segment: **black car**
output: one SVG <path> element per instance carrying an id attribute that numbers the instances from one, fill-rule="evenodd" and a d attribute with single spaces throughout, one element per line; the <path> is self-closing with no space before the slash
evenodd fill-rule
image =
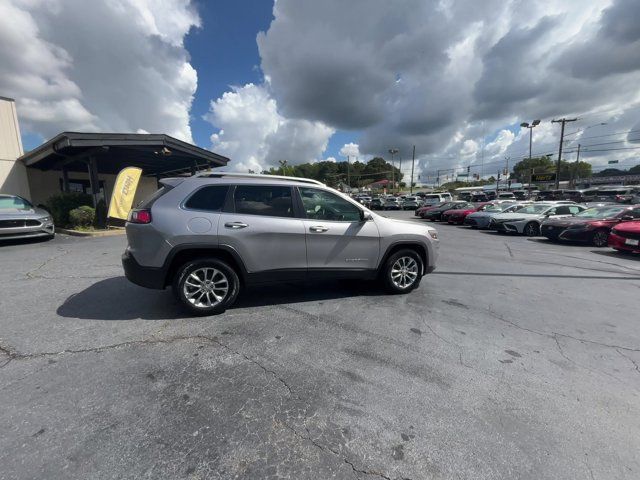
<path id="1" fill-rule="evenodd" d="M 571 217 L 558 218 L 545 220 L 541 226 L 541 234 L 550 240 L 555 241 L 560 240 L 591 243 L 597 247 L 606 247 L 611 228 L 621 222 L 640 219 L 640 206 L 606 205 L 587 209 Z"/>
<path id="2" fill-rule="evenodd" d="M 381 210 L 383 209 L 384 201 L 382 198 L 375 198 L 371 200 L 369 208 L 372 210 Z"/>
<path id="3" fill-rule="evenodd" d="M 462 201 L 451 201 L 453 202 L 448 202 L 439 207 L 426 211 L 422 216 L 422 218 L 433 221 L 439 221 L 443 220 L 443 213 L 449 210 L 453 210 L 463 208 L 474 208 L 474 205 L 468 202 Z"/>

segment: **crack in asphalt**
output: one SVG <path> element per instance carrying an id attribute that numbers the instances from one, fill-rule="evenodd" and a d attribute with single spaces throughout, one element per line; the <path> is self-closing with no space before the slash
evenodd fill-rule
<path id="1" fill-rule="evenodd" d="M 66 255 L 71 252 L 67 250 L 62 249 L 61 248 L 62 252 L 49 258 L 37 267 L 27 272 L 25 275 L 28 279 L 40 278 L 40 275 L 36 275 L 35 273 L 43 268 L 51 262 Z"/>
<path id="2" fill-rule="evenodd" d="M 488 312 L 490 316 L 507 324 L 515 328 L 526 331 L 531 333 L 549 338 L 560 337 L 572 339 L 580 342 L 587 343 L 604 347 L 634 352 L 640 352 L 640 348 L 631 347 L 620 345 L 604 343 L 584 338 L 576 337 L 571 335 L 558 332 L 545 332 L 524 327 L 516 323 L 505 318 L 490 308 L 483 309 Z"/>
<path id="3" fill-rule="evenodd" d="M 635 369 L 639 374 L 640 372 L 640 365 L 629 356 L 623 353 L 618 349 L 615 350 L 621 355 L 621 356 L 630 361 L 633 365 Z"/>
<path id="4" fill-rule="evenodd" d="M 95 353 L 125 347 L 140 345 L 167 344 L 177 342 L 191 340 L 199 340 L 218 345 L 224 348 L 234 354 L 241 356 L 275 378 L 286 388 L 290 395 L 293 394 L 291 387 L 287 382 L 274 371 L 263 365 L 258 361 L 239 351 L 235 350 L 228 345 L 222 342 L 216 337 L 201 335 L 193 335 L 189 336 L 179 336 L 163 339 L 162 338 L 137 340 L 81 349 L 67 349 L 57 352 L 22 353 L 0 345 L 0 353 L 4 354 L 8 359 L 0 367 L 3 367 L 13 360 L 25 360 L 70 354 Z"/>
<path id="5" fill-rule="evenodd" d="M 392 480 L 390 477 L 378 471 L 361 469 L 356 467 L 353 462 L 345 458 L 337 451 L 331 447 L 320 444 L 309 435 L 304 435 L 285 422 L 281 422 L 283 426 L 292 432 L 297 438 L 307 441 L 317 448 L 325 452 L 328 452 L 338 457 L 354 471 L 352 472 L 373 476 L 377 476 L 386 480 Z"/>

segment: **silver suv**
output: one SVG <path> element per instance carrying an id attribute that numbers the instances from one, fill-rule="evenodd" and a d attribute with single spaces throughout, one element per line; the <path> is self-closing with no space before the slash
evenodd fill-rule
<path id="1" fill-rule="evenodd" d="M 418 286 L 422 276 L 434 270 L 438 247 L 438 236 L 435 229 L 415 222 L 395 220 L 377 215 L 350 198 L 314 180 L 264 175 L 209 173 L 191 177 L 161 180 L 162 187 L 130 213 L 126 226 L 128 245 L 122 259 L 125 274 L 130 281 L 144 287 L 160 289 L 172 284 L 175 295 L 188 310 L 196 314 L 221 313 L 234 302 L 240 290 L 246 285 L 323 278 L 379 278 L 391 293 L 407 293 Z"/>

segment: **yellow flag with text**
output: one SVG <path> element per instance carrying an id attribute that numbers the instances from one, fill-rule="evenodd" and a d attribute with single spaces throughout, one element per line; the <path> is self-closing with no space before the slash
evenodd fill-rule
<path id="1" fill-rule="evenodd" d="M 132 206 L 136 191 L 142 172 L 141 168 L 133 167 L 127 167 L 121 171 L 117 176 L 111 199 L 108 212 L 108 217 L 126 220 Z"/>

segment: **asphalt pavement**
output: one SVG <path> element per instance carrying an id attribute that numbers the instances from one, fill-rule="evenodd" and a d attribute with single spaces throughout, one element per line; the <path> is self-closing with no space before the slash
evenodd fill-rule
<path id="1" fill-rule="evenodd" d="M 442 243 L 437 269 L 409 296 L 387 296 L 371 282 L 330 282 L 319 284 L 287 284 L 252 289 L 242 294 L 236 307 L 217 317 L 187 318 L 169 292 L 137 288 L 123 277 L 119 258 L 125 246 L 125 237 L 79 238 L 60 236 L 49 242 L 16 243 L 0 246 L 0 479 L 282 478 L 301 479 L 639 479 L 640 471 L 640 259 L 589 246 L 565 245 L 444 225 L 438 227 Z M 393 212 L 391 217 L 412 218 L 411 212 Z"/>

